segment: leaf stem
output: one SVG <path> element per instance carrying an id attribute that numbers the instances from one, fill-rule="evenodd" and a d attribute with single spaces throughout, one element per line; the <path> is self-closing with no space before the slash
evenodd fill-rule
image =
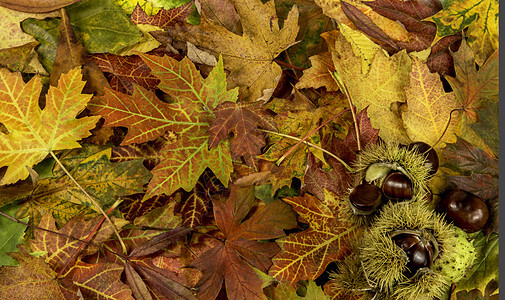
<path id="1" fill-rule="evenodd" d="M 83 193 L 93 204 L 105 218 L 111 225 L 121 245 L 123 252 L 123 254 L 127 255 L 127 249 L 117 229 L 114 224 L 109 217 L 103 210 L 100 206 L 85 190 L 74 178 L 65 167 L 52 151 L 49 151 L 51 155 L 62 169 L 72 181 Z"/>
<path id="2" fill-rule="evenodd" d="M 306 141 L 302 141 L 302 143 L 304 143 L 307 145 L 317 149 L 325 153 L 334 158 L 342 164 L 348 170 L 353 173 L 355 172 L 352 168 L 341 159 L 339 157 L 323 148 L 311 143 Z M 262 129 L 257 129 L 260 130 L 260 131 L 288 138 L 299 141 L 302 139 L 296 137 L 280 133 L 273 131 Z"/>
<path id="3" fill-rule="evenodd" d="M 300 140 L 285 153 L 276 163 L 277 166 L 279 166 L 286 157 L 297 147 L 309 137 L 322 127 L 334 119 L 339 116 L 346 111 L 350 110 L 348 109 L 350 108 L 346 108 L 339 113 L 335 115 L 328 120 L 324 122 L 312 131 L 305 136 L 305 137 Z"/>

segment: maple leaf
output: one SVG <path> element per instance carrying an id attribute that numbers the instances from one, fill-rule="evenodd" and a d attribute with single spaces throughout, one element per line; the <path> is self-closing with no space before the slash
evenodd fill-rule
<path id="1" fill-rule="evenodd" d="M 11 253 L 12 258 L 19 261 L 20 265 L 16 267 L 5 267 L 0 268 L 0 298 L 5 299 L 50 299 L 61 300 L 66 299 L 63 295 L 56 279 L 56 274 L 43 259 L 35 257 L 29 254 L 24 248 L 20 253 Z"/>
<path id="2" fill-rule="evenodd" d="M 362 73 L 362 58 L 356 57 L 353 53 L 351 46 L 340 33 L 336 38 L 334 51 L 332 53 L 335 69 L 345 85 L 348 89 L 351 99 L 359 112 L 368 106 L 367 113 L 370 118 L 372 126 L 380 130 L 379 135 L 382 139 L 387 141 L 394 140 L 406 144 L 410 141 L 406 134 L 399 112 L 395 108 L 396 104 L 405 102 L 406 98 L 404 89 L 407 84 L 405 80 L 411 68 L 411 60 L 405 51 L 401 51 L 389 57 L 383 50 L 377 51 L 372 61 L 368 73 Z"/>
<path id="3" fill-rule="evenodd" d="M 102 217 L 98 216 L 91 220 L 85 221 L 83 215 L 76 216 L 66 223 L 64 227 L 59 230 L 56 228 L 55 221 L 52 215 L 49 213 L 43 216 L 41 221 L 38 226 L 42 229 L 35 229 L 35 239 L 29 244 L 34 252 L 41 251 L 45 253 L 46 261 L 53 270 L 60 271 L 71 257 L 75 254 L 76 250 L 81 246 L 82 242 L 76 239 L 84 240 L 92 231 Z M 103 223 L 90 241 L 95 244 L 99 244 L 109 239 L 114 233 L 113 229 L 109 223 Z M 89 255 L 98 251 L 98 247 L 92 244 L 87 244 L 81 252 L 85 255 Z M 116 227 L 120 228 L 129 222 L 122 219 L 111 217 Z M 56 234 L 43 230 L 45 229 L 60 233 L 61 235 Z"/>
<path id="4" fill-rule="evenodd" d="M 230 196 L 226 201 L 213 201 L 215 218 L 217 225 L 224 235 L 224 239 L 213 248 L 205 252 L 192 262 L 190 266 L 202 271 L 202 276 L 195 288 L 197 289 L 199 299 L 215 299 L 221 289 L 223 282 L 225 283 L 227 295 L 231 299 L 265 299 L 262 289 L 262 280 L 255 269 L 265 273 L 271 265 L 271 258 L 280 250 L 274 242 L 258 242 L 265 240 L 277 238 L 284 235 L 283 229 L 296 227 L 295 215 L 288 205 L 280 201 L 276 201 L 257 209 L 254 214 L 244 221 L 255 201 L 253 190 L 249 188 L 239 188 L 232 185 Z"/>
<path id="5" fill-rule="evenodd" d="M 437 37 L 442 37 L 459 32 L 468 27 L 467 35 L 469 44 L 476 56 L 476 61 L 480 66 L 485 62 L 498 47 L 498 23 L 499 13 L 497 0 L 486 0 L 458 1 L 451 0 L 442 2 L 443 10 L 426 19 L 434 22 L 437 26 Z"/>
<path id="6" fill-rule="evenodd" d="M 222 55 L 226 68 L 230 70 L 228 81 L 230 88 L 239 87 L 247 87 L 242 96 L 246 101 L 260 98 L 264 90 L 276 88 L 276 78 L 281 75 L 282 70 L 274 60 L 279 54 L 294 43 L 298 32 L 298 10 L 295 5 L 290 11 L 282 29 L 279 28 L 278 19 L 276 14 L 274 0 L 263 4 L 260 0 L 232 0 L 233 4 L 240 18 L 243 31 L 241 36 L 229 31 L 224 27 L 203 17 L 198 26 L 187 26 L 183 29 L 176 28 L 171 34 L 178 39 L 186 40 L 216 56 Z"/>
<path id="7" fill-rule="evenodd" d="M 261 154 L 261 149 L 266 145 L 265 138 L 265 134 L 257 129 L 261 128 L 273 131 L 277 131 L 277 127 L 272 117 L 264 110 L 260 104 L 239 104 L 231 102 L 223 102 L 216 107 L 214 111 L 215 117 L 209 129 L 209 149 L 217 146 L 221 140 L 227 138 L 229 133 L 233 133 L 234 137 L 230 145 L 232 159 L 237 160 L 244 156 L 246 164 L 255 168 L 257 167 L 257 160 L 255 156 Z"/>
<path id="8" fill-rule="evenodd" d="M 282 200 L 291 205 L 296 212 L 309 223 L 309 228 L 301 232 L 292 234 L 284 238 L 278 239 L 277 242 L 283 250 L 272 259 L 273 265 L 269 272 L 270 275 L 282 281 L 294 283 L 300 280 L 314 280 L 323 273 L 330 262 L 340 260 L 350 252 L 348 243 L 360 231 L 356 225 L 346 220 L 342 208 L 342 201 L 333 193 L 326 190 L 324 202 L 309 194 L 302 196 L 285 198 Z"/>
<path id="9" fill-rule="evenodd" d="M 92 95 L 79 94 L 85 84 L 81 79 L 80 69 L 76 68 L 61 76 L 57 87 L 50 87 L 47 95 L 45 108 L 41 110 L 38 104 L 38 97 L 42 87 L 39 75 L 33 78 L 25 85 L 20 73 L 11 73 L 5 69 L 0 69 L 0 118 L 8 133 L 0 132 L 0 167 L 7 166 L 6 172 L 0 184 L 9 184 L 28 177 L 29 173 L 26 167 L 31 167 L 44 159 L 52 151 L 81 147 L 77 141 L 89 135 L 91 130 L 95 125 L 99 117 L 87 117 L 74 119 L 84 108 Z"/>
<path id="10" fill-rule="evenodd" d="M 169 130 L 177 133 L 179 141 L 165 146 L 159 152 L 165 159 L 152 170 L 154 177 L 150 183 L 144 200 L 160 193 L 171 194 L 179 188 L 183 188 L 187 191 L 191 190 L 204 170 L 209 167 L 223 184 L 227 185 L 232 167 L 228 146 L 222 142 L 214 149 L 208 150 L 208 127 L 213 116 L 211 111 L 218 103 L 226 101 L 234 101 L 237 97 L 238 89 L 227 91 L 222 59 L 205 80 L 199 73 L 194 65 L 186 57 L 179 62 L 167 56 L 163 57 L 144 55 L 143 59 L 152 71 L 160 80 L 159 88 L 178 101 L 168 104 L 158 99 L 154 93 L 136 85 L 132 96 L 106 89 L 106 94 L 102 97 L 98 97 L 88 106 L 93 114 L 102 114 L 106 121 L 104 126 L 126 126 L 130 130 L 121 144 L 141 143 L 158 138 Z"/>
<path id="11" fill-rule="evenodd" d="M 113 263 L 102 263 L 90 264 L 80 261 L 79 261 L 64 275 L 68 278 L 71 278 L 73 284 L 72 288 L 76 290 L 79 289 L 85 298 L 103 299 L 134 300 L 132 292 L 128 285 L 121 282 L 120 278 L 124 268 L 123 266 Z"/>
<path id="12" fill-rule="evenodd" d="M 138 3 L 137 4 L 131 15 L 131 19 L 134 24 L 146 24 L 156 26 L 164 29 L 170 26 L 174 26 L 176 23 L 180 23 L 184 22 L 191 12 L 193 3 L 194 2 L 190 1 L 189 2 L 180 6 L 167 10 L 162 8 L 156 15 L 152 16 L 148 16 L 146 13 Z"/>
<path id="13" fill-rule="evenodd" d="M 430 73 L 428 67 L 418 59 L 414 58 L 412 62 L 412 69 L 409 75 L 409 86 L 406 87 L 407 105 L 402 108 L 402 118 L 404 122 L 406 132 L 412 141 L 421 141 L 433 145 L 441 138 L 436 147 L 441 148 L 447 143 L 454 142 L 461 129 L 462 119 L 460 113 L 452 114 L 449 125 L 447 124 L 450 116 L 453 110 L 461 108 L 461 104 L 456 98 L 454 93 L 445 93 L 442 83 L 438 74 Z"/>
<path id="14" fill-rule="evenodd" d="M 462 123 L 472 125 L 478 121 L 477 111 L 485 106 L 488 101 L 497 102 L 499 93 L 498 76 L 498 54 L 497 50 L 477 71 L 474 59 L 474 54 L 463 39 L 459 51 L 452 54 L 454 58 L 454 65 L 456 72 L 456 77 L 445 76 L 452 87 L 457 98 L 461 103 L 463 110 Z M 486 139 L 480 139 L 470 126 L 462 126 L 460 136 L 485 150 Z"/>

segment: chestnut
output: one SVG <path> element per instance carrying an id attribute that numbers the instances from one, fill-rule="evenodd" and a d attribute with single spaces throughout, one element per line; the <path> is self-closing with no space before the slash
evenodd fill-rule
<path id="1" fill-rule="evenodd" d="M 430 268 L 433 260 L 433 247 L 430 242 L 422 238 L 418 234 L 412 233 L 401 233 L 392 237 L 392 238 L 396 245 L 400 247 L 406 254 L 408 258 L 407 266 L 408 270 L 406 274 L 407 277 L 411 277 L 415 275 L 419 269 L 424 268 Z"/>
<path id="2" fill-rule="evenodd" d="M 366 183 L 362 183 L 353 188 L 353 189 L 349 195 L 349 199 L 352 206 L 356 213 L 361 214 L 369 214 L 375 210 L 381 203 L 382 195 L 380 188 L 372 184 Z"/>
<path id="3" fill-rule="evenodd" d="M 425 155 L 426 159 L 426 161 L 425 165 L 430 167 L 429 175 L 434 175 L 437 171 L 439 167 L 439 160 L 438 156 L 436 152 L 430 145 L 423 142 L 415 142 L 410 144 L 406 148 L 410 150 L 415 149 L 421 154 Z"/>
<path id="4" fill-rule="evenodd" d="M 462 190 L 454 190 L 445 196 L 442 203 L 442 207 L 445 211 L 448 218 L 452 220 L 454 224 L 469 233 L 477 232 L 485 226 L 489 217 L 489 210 L 487 204 L 479 197 L 469 192 Z"/>
<path id="5" fill-rule="evenodd" d="M 385 196 L 391 199 L 397 200 L 402 199 L 411 199 L 413 195 L 412 184 L 409 178 L 404 174 L 400 172 L 392 172 L 385 178 L 382 187 L 382 191 Z"/>

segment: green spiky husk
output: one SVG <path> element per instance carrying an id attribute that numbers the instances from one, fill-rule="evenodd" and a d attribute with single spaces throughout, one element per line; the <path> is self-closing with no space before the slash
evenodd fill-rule
<path id="1" fill-rule="evenodd" d="M 422 199 L 424 195 L 428 192 L 427 181 L 429 178 L 429 167 L 425 165 L 426 160 L 425 157 L 414 150 L 409 150 L 404 147 L 400 147 L 399 143 L 379 143 L 368 147 L 361 152 L 354 164 L 354 167 L 356 171 L 356 182 L 361 182 L 361 180 L 365 178 L 366 170 L 372 165 L 378 163 L 386 163 L 401 168 L 404 173 L 411 178 L 414 192 L 413 198 L 417 198 Z"/>

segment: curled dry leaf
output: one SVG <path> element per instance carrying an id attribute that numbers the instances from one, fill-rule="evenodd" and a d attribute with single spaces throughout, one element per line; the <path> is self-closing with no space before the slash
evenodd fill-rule
<path id="1" fill-rule="evenodd" d="M 14 10 L 22 12 L 37 13 L 41 13 L 53 11 L 71 4 L 82 0 L 0 0 L 0 6 L 2 6 Z"/>

